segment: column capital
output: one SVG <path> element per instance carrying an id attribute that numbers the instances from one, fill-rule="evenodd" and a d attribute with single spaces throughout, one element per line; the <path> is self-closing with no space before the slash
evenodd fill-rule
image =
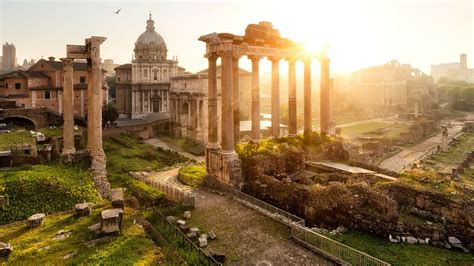
<path id="1" fill-rule="evenodd" d="M 280 57 L 268 57 L 268 61 L 269 59 L 273 64 L 274 62 L 279 63 L 279 60 L 280 62 L 282 58 Z"/>
<path id="2" fill-rule="evenodd" d="M 204 56 L 209 60 L 217 60 L 219 57 L 220 56 L 216 53 L 209 53 Z"/>
<path id="3" fill-rule="evenodd" d="M 287 58 L 285 58 L 283 59 L 289 63 L 289 64 L 291 63 L 295 63 L 297 62 L 299 58 L 291 57 Z"/>
<path id="4" fill-rule="evenodd" d="M 232 58 L 233 56 L 233 60 L 238 61 L 242 56 L 242 55 L 237 53 L 233 53 Z"/>
<path id="5" fill-rule="evenodd" d="M 247 55 L 248 59 L 252 61 L 256 61 L 259 62 L 262 58 L 262 56 Z"/>
<path id="6" fill-rule="evenodd" d="M 63 63 L 63 68 L 65 69 L 69 67 L 72 67 L 73 66 L 74 58 L 68 57 L 64 58 L 60 58 L 60 59 Z"/>

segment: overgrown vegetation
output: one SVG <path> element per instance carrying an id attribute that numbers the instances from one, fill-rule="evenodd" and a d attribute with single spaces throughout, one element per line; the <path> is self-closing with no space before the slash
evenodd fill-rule
<path id="1" fill-rule="evenodd" d="M 126 185 L 130 190 L 132 194 L 136 196 L 145 207 L 156 205 L 164 196 L 165 194 L 162 192 L 149 185 L 144 182 L 137 180 L 129 180 Z"/>
<path id="2" fill-rule="evenodd" d="M 342 135 L 349 138 L 371 137 L 376 138 L 382 138 L 395 139 L 400 137 L 400 133 L 404 133 L 408 132 L 408 126 L 403 124 L 398 124 L 379 122 L 366 122 L 368 123 L 363 123 L 350 126 L 342 128 Z"/>
<path id="3" fill-rule="evenodd" d="M 438 89 L 441 98 L 443 98 L 452 101 L 452 107 L 454 110 L 467 111 L 474 111 L 474 84 L 470 84 L 465 82 L 459 81 L 453 81 L 451 82 L 446 82 L 439 85 L 437 89 Z"/>
<path id="4" fill-rule="evenodd" d="M 386 239 L 382 239 L 368 234 L 355 231 L 349 231 L 341 235 L 336 236 L 326 235 L 348 246 L 357 248 L 357 249 L 370 255 L 385 261 L 393 265 L 471 265 L 474 261 L 474 256 L 471 254 L 466 254 L 459 252 L 455 252 L 444 249 L 438 248 L 428 245 L 420 245 L 393 243 L 390 242 Z"/>
<path id="5" fill-rule="evenodd" d="M 113 186 L 124 186 L 129 179 L 128 172 L 133 171 L 143 171 L 147 170 L 157 171 L 162 170 L 167 167 L 173 166 L 187 161 L 187 159 L 175 152 L 165 150 L 146 144 L 140 142 L 128 134 L 123 134 L 117 137 L 114 137 L 104 141 L 104 148 L 107 158 L 107 167 L 109 182 L 111 182 Z"/>
<path id="6" fill-rule="evenodd" d="M 121 234 L 96 243 L 88 242 L 99 237 L 94 233 L 89 231 L 87 227 L 99 222 L 101 209 L 92 210 L 91 216 L 76 218 L 71 213 L 47 216 L 43 225 L 29 230 L 24 224 L 9 225 L 5 227 L 0 227 L 0 241 L 11 243 L 14 249 L 8 258 L 0 259 L 0 264 L 13 265 L 82 265 L 86 264 L 93 265 L 156 265 L 165 261 L 171 264 L 175 264 L 177 260 L 169 261 L 165 254 L 164 259 L 161 249 L 147 238 L 143 229 L 133 221 L 137 218 L 131 210 L 126 208 Z M 57 241 L 52 239 L 60 229 L 69 230 L 71 234 L 67 239 Z M 63 256 L 76 253 L 70 258 L 64 260 Z"/>
<path id="7" fill-rule="evenodd" d="M 0 224 L 4 224 L 19 220 L 22 220 L 35 213 L 40 212 L 49 214 L 61 211 L 72 209 L 76 203 L 85 202 L 99 202 L 100 198 L 95 189 L 92 179 L 92 173 L 80 166 L 63 165 L 56 163 L 46 165 L 41 165 L 29 166 L 12 169 L 6 172 L 0 172 L 0 187 L 4 187 L 3 193 L 8 199 L 9 204 L 0 212 Z"/>
<path id="8" fill-rule="evenodd" d="M 189 165 L 181 168 L 178 175 L 178 180 L 183 183 L 190 186 L 195 187 L 197 187 L 201 185 L 206 174 L 206 169 L 205 165 Z"/>
<path id="9" fill-rule="evenodd" d="M 29 131 L 14 131 L 16 132 L 4 133 L 0 133 L 0 151 L 9 150 L 19 145 L 26 144 L 31 144 L 35 143 Z"/>

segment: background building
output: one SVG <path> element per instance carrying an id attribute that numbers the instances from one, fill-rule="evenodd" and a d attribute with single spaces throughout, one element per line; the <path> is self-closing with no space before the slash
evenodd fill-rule
<path id="1" fill-rule="evenodd" d="M 16 49 L 14 45 L 7 42 L 3 45 L 2 54 L 2 71 L 10 71 L 15 70 L 17 65 L 16 54 Z"/>
<path id="2" fill-rule="evenodd" d="M 61 114 L 62 112 L 63 69 L 63 63 L 60 61 L 56 61 L 54 57 L 49 57 L 49 60 L 42 59 L 37 62 L 26 71 L 20 70 L 7 73 L 0 76 L 0 99 L 11 101 L 15 101 L 16 107 L 35 108 L 44 107 Z M 73 66 L 74 74 L 74 112 L 76 116 L 85 117 L 87 112 L 87 62 L 74 62 Z M 107 87 L 103 85 L 103 95 L 104 103 L 107 103 Z"/>
<path id="3" fill-rule="evenodd" d="M 154 22 L 150 16 L 147 22 L 146 31 L 139 36 L 135 44 L 134 57 L 131 64 L 127 64 L 116 67 L 116 102 L 117 108 L 121 117 L 139 118 L 143 118 L 153 113 L 168 112 L 169 100 L 170 78 L 184 73 L 185 69 L 178 66 L 178 62 L 174 57 L 171 61 L 167 59 L 167 49 L 164 39 L 155 31 Z"/>
<path id="4" fill-rule="evenodd" d="M 351 92 L 351 100 L 357 103 L 364 104 L 389 105 L 399 105 L 410 104 L 414 101 L 421 99 L 424 95 L 428 95 L 429 91 L 433 86 L 433 81 L 432 77 L 425 74 L 418 69 L 412 67 L 408 64 L 401 65 L 398 61 L 394 60 L 384 65 L 370 67 L 352 73 Z"/>
<path id="5" fill-rule="evenodd" d="M 431 66 L 431 74 L 435 82 L 439 82 L 444 79 L 447 81 L 462 81 L 470 83 L 474 83 L 474 69 L 468 69 L 467 64 L 467 54 L 461 54 L 459 62 L 434 65 Z"/>
<path id="6" fill-rule="evenodd" d="M 115 76 L 115 68 L 119 66 L 119 64 L 114 64 L 114 61 L 111 59 L 104 59 L 103 63 L 102 64 L 102 68 L 106 71 L 106 75 L 109 76 Z"/>

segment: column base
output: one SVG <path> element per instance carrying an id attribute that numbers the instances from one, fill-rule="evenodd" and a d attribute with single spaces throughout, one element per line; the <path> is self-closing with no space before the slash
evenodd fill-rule
<path id="1" fill-rule="evenodd" d="M 226 151 L 211 149 L 207 149 L 206 156 L 206 167 L 207 173 L 205 182 L 212 183 L 216 183 L 231 187 L 238 190 L 242 189 L 244 181 L 241 172 L 241 163 L 239 158 L 235 151 Z"/>

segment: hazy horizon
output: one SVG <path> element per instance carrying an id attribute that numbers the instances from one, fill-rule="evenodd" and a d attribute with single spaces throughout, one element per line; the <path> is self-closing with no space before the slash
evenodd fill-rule
<path id="1" fill-rule="evenodd" d="M 102 59 L 111 59 L 120 64 L 130 62 L 137 37 L 144 31 L 149 12 L 152 12 L 156 30 L 166 41 L 169 59 L 177 55 L 181 66 L 192 72 L 206 68 L 207 61 L 203 58 L 205 44 L 197 40 L 199 36 L 214 32 L 226 32 L 243 35 L 246 25 L 262 21 L 271 21 L 284 37 L 316 47 L 329 42 L 332 71 L 351 71 L 370 66 L 383 64 L 394 59 L 402 63 L 408 63 L 430 75 L 431 64 L 458 62 L 460 53 L 468 53 L 468 67 L 474 67 L 470 60 L 474 60 L 473 1 L 385 1 L 381 3 L 373 1 L 339 1 L 328 3 L 324 1 L 307 2 L 303 1 L 217 1 L 213 2 L 203 1 L 142 1 L 137 3 L 128 1 L 115 2 L 109 1 L 8 1 L 1 0 L 0 39 L 2 43 L 12 43 L 16 46 L 18 63 L 22 64 L 24 58 L 37 60 L 47 56 L 65 57 L 65 44 L 82 44 L 85 38 L 93 35 L 104 36 L 108 38 L 101 48 Z M 242 59 L 241 68 L 250 69 L 248 59 Z M 268 62 L 263 62 L 263 71 L 269 71 Z M 122 8 L 119 16 L 112 12 Z"/>

